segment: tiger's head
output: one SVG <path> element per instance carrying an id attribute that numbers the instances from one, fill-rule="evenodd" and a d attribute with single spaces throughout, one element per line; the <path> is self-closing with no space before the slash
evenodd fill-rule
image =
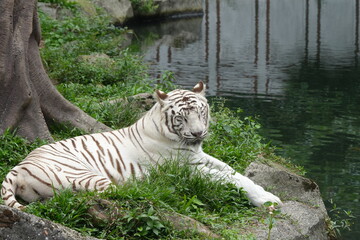
<path id="1" fill-rule="evenodd" d="M 196 145 L 201 144 L 208 132 L 210 114 L 209 111 L 209 106 L 205 97 L 205 85 L 203 82 L 199 82 L 193 89 L 192 91 L 178 89 L 167 93 L 158 90 L 155 92 L 155 96 L 161 108 L 161 113 L 162 131 L 166 137 L 174 141 L 180 142 L 187 145 Z"/>

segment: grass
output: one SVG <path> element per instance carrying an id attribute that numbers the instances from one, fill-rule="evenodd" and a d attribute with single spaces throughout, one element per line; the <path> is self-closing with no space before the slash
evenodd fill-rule
<path id="1" fill-rule="evenodd" d="M 200 177 L 199 173 L 193 171 L 185 164 L 180 164 L 187 159 L 169 159 L 164 165 L 151 169 L 149 176 L 141 180 L 135 180 L 108 190 L 102 193 L 65 191 L 44 202 L 36 202 L 29 205 L 26 211 L 65 225 L 85 234 L 107 239 L 208 239 L 202 235 L 192 231 L 175 229 L 165 218 L 166 214 L 176 213 L 188 216 L 206 224 L 213 231 L 226 239 L 252 239 L 251 234 L 245 234 L 240 238 L 239 231 L 256 222 L 263 214 L 249 204 L 242 191 L 229 184 L 225 185 L 211 180 L 207 177 Z M 92 18 L 80 14 L 76 9 L 76 5 L 71 4 L 71 8 L 74 13 L 74 17 L 67 17 L 60 21 L 53 20 L 41 13 L 40 17 L 44 42 L 44 46 L 41 50 L 42 58 L 50 77 L 57 82 L 57 89 L 70 101 L 95 118 L 113 128 L 121 128 L 129 125 L 136 121 L 141 113 L 134 105 L 125 103 L 109 104 L 108 101 L 144 92 L 152 92 L 157 88 L 167 91 L 175 88 L 172 83 L 173 75 L 167 71 L 158 79 L 150 79 L 147 73 L 147 66 L 143 63 L 141 58 L 120 47 L 123 37 L 127 30 L 115 28 L 108 24 L 107 18 L 100 15 Z M 272 156 L 272 150 L 257 132 L 259 125 L 254 119 L 247 117 L 240 119 L 238 113 L 224 107 L 222 101 L 212 103 L 213 115 L 209 138 L 203 143 L 206 152 L 228 163 L 237 170 L 241 172 L 260 155 Z M 8 131 L 0 137 L 0 180 L 33 149 L 46 143 L 39 140 L 31 144 Z M 51 132 L 57 141 L 86 133 L 68 126 L 51 124 Z M 110 218 L 95 222 L 89 212 L 101 199 L 110 201 L 113 205 L 104 207 L 114 211 L 107 212 Z M 79 56 L 106 53 L 106 60 L 92 63 L 81 61 Z M 57 2 L 67 6 L 68 1 L 50 1 Z"/>

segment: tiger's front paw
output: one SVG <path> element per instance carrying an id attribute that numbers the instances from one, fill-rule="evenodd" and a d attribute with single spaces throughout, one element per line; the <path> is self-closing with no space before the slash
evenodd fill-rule
<path id="1" fill-rule="evenodd" d="M 249 198 L 252 204 L 258 207 L 263 206 L 264 203 L 268 202 L 277 203 L 279 207 L 280 206 L 282 205 L 282 200 L 281 202 L 280 198 L 269 192 L 265 191 L 261 192 L 263 193 L 257 194 L 255 195 L 257 196 L 249 196 Z"/>

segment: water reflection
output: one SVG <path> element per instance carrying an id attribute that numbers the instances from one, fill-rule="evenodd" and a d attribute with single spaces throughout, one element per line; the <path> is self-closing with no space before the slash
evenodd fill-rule
<path id="1" fill-rule="evenodd" d="M 174 72 L 180 85 L 191 88 L 199 79 L 207 82 L 209 96 L 227 96 L 231 107 L 242 107 L 246 114 L 259 115 L 264 128 L 263 134 L 275 144 L 281 147 L 279 154 L 292 159 L 306 168 L 309 176 L 317 181 L 325 199 L 334 199 L 338 206 L 352 210 L 357 217 L 354 231 L 345 235 L 344 239 L 358 239 L 360 235 L 360 211 L 359 207 L 360 191 L 360 108 L 358 104 L 360 100 L 359 33 L 360 28 L 359 17 L 360 6 L 358 0 L 339 1 L 333 0 L 204 0 L 204 18 L 179 20 L 135 28 L 145 60 L 152 63 L 152 74 L 158 75 L 166 69 Z"/>

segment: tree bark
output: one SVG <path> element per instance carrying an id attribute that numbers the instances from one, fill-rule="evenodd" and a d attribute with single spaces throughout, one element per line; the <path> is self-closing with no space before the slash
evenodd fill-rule
<path id="1" fill-rule="evenodd" d="M 37 11 L 37 0 L 0 0 L 0 136 L 7 129 L 16 129 L 18 135 L 26 138 L 31 141 L 35 140 L 36 138 L 52 140 L 47 124 L 46 120 L 50 120 L 61 123 L 66 123 L 89 132 L 96 132 L 110 130 L 110 128 L 97 121 L 69 102 L 57 91 L 46 73 L 40 57 L 39 49 L 39 45 L 41 37 L 41 31 Z"/>

